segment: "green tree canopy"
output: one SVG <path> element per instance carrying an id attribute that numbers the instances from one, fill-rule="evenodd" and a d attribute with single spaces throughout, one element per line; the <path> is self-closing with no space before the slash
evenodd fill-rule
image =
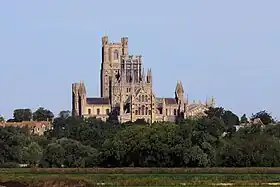
<path id="1" fill-rule="evenodd" d="M 253 120 L 259 118 L 265 126 L 266 125 L 267 125 L 271 123 L 275 123 L 275 121 L 271 115 L 271 113 L 269 113 L 265 110 L 263 110 L 261 111 L 256 113 L 251 116 L 251 120 Z"/>
<path id="2" fill-rule="evenodd" d="M 221 107 L 208 109 L 207 116 L 203 116 L 194 118 L 180 119 L 179 123 L 167 122 L 157 122 L 150 125 L 141 120 L 120 124 L 111 119 L 105 122 L 95 118 L 89 118 L 70 116 L 68 111 L 62 111 L 59 116 L 52 121 L 52 129 L 48 130 L 43 136 L 34 135 L 25 127 L 0 127 L 0 163 L 3 168 L 5 164 L 13 163 L 9 165 L 27 164 L 35 166 L 39 163 L 43 167 L 159 167 L 276 167 L 280 167 L 280 124 L 275 123 L 270 114 L 263 112 L 257 113 L 253 118 L 259 117 L 265 122 L 266 126 L 257 125 L 237 126 L 239 122 L 237 115 L 232 112 Z M 18 111 L 16 117 L 17 121 L 21 121 L 24 117 L 22 110 Z M 247 121 L 245 114 L 241 118 L 241 122 Z M 46 118 L 44 113 L 41 119 Z M 39 109 L 43 112 L 47 109 Z"/>
<path id="3" fill-rule="evenodd" d="M 231 111 L 229 110 L 227 110 L 223 113 L 222 118 L 225 124 L 228 128 L 230 128 L 236 125 L 239 125 L 240 121 L 239 122 L 239 117 Z"/>
<path id="4" fill-rule="evenodd" d="M 224 108 L 220 107 L 214 107 L 216 108 L 210 107 L 209 110 L 208 110 L 205 112 L 208 118 L 217 117 L 217 118 L 221 118 L 223 115 L 225 111 L 224 112 Z"/>
<path id="5" fill-rule="evenodd" d="M 37 164 L 38 164 L 42 155 L 42 149 L 39 144 L 35 142 L 31 142 L 29 145 L 23 148 L 23 162 L 27 164 L 35 166 Z"/>
<path id="6" fill-rule="evenodd" d="M 14 120 L 15 122 L 30 121 L 32 118 L 32 113 L 31 109 L 16 109 L 15 111 L 14 109 L 13 117 L 14 115 Z"/>
<path id="7" fill-rule="evenodd" d="M 52 121 L 53 117 L 54 119 L 54 114 L 49 110 L 46 109 L 42 107 L 40 107 L 40 108 L 36 110 L 33 114 L 33 120 L 36 121 Z"/>
<path id="8" fill-rule="evenodd" d="M 60 144 L 56 143 L 50 143 L 43 152 L 43 155 L 41 160 L 40 163 L 43 167 L 55 167 L 59 168 L 63 166 L 63 164 L 66 150 L 65 152 L 65 150 Z"/>
<path id="9" fill-rule="evenodd" d="M 0 115 L 0 122 L 4 122 L 5 121 L 4 117 Z"/>
<path id="10" fill-rule="evenodd" d="M 243 123 L 247 123 L 248 121 L 247 116 L 246 118 L 246 114 L 243 114 L 241 117 L 240 122 Z"/>
<path id="11" fill-rule="evenodd" d="M 71 112 L 68 110 L 63 110 L 65 111 L 60 111 L 59 116 L 61 118 L 67 119 L 68 118 L 71 116 Z"/>

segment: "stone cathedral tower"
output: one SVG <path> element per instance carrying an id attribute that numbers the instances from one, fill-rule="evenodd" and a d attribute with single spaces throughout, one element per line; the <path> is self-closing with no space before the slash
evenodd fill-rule
<path id="1" fill-rule="evenodd" d="M 84 115 L 85 111 L 84 112 L 84 107 L 86 104 L 86 91 L 84 83 L 81 81 L 80 83 L 76 83 L 72 84 L 72 114 L 73 116 L 77 115 L 81 116 Z"/>
<path id="2" fill-rule="evenodd" d="M 83 82 L 72 84 L 72 111 L 73 115 L 86 117 L 93 116 L 105 120 L 113 113 L 117 115 L 120 122 L 134 121 L 138 119 L 143 119 L 150 123 L 157 121 L 174 121 L 178 115 L 182 113 L 186 116 L 192 116 L 203 115 L 205 110 L 210 106 L 213 106 L 215 102 L 214 99 L 203 104 L 200 103 L 202 102 L 189 104 L 187 100 L 184 97 L 184 90 L 182 82 L 178 80 L 175 90 L 175 97 L 169 98 L 164 98 L 156 97 L 153 91 L 153 83 L 152 70 L 148 69 L 146 74 L 143 67 L 141 55 L 130 55 L 128 49 L 128 37 L 122 37 L 118 43 L 109 42 L 108 36 L 104 36 L 102 39 L 102 58 L 100 74 L 100 93 L 101 97 L 86 97 L 86 89 Z"/>

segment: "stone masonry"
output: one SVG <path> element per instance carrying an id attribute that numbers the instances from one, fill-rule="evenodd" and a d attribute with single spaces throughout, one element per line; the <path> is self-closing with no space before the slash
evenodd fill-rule
<path id="1" fill-rule="evenodd" d="M 185 98 L 183 85 L 181 81 L 178 81 L 175 88 L 175 97 L 165 98 L 156 97 L 153 91 L 152 70 L 148 69 L 146 73 L 143 67 L 142 59 L 141 55 L 135 56 L 128 53 L 128 37 L 123 37 L 119 43 L 110 43 L 108 37 L 104 36 L 102 39 L 102 58 L 100 76 L 101 85 L 100 92 L 101 97 L 87 97 L 86 89 L 84 83 L 85 82 L 73 83 L 72 86 L 72 112 L 74 116 L 94 117 L 106 120 L 111 115 L 117 115 L 118 119 L 121 123 L 129 121 L 135 121 L 138 119 L 143 119 L 149 123 L 160 121 L 175 121 L 176 117 L 180 116 L 185 118 L 188 116 L 198 116 L 205 115 L 205 111 L 210 107 L 215 107 L 215 102 L 213 96 L 210 100 L 206 99 L 204 103 L 200 102 L 202 101 L 189 103 L 188 98 Z"/>

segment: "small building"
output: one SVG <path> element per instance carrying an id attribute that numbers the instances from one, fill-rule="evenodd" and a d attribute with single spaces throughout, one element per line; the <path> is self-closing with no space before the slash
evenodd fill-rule
<path id="1" fill-rule="evenodd" d="M 11 126 L 16 127 L 27 127 L 30 131 L 31 134 L 39 135 L 40 136 L 44 135 L 44 132 L 50 129 L 51 129 L 51 122 L 49 121 L 24 121 L 22 122 L 0 122 L 0 126 L 5 127 Z"/>

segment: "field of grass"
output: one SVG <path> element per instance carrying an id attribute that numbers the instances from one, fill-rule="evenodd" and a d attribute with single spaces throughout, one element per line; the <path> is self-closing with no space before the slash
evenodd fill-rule
<path id="1" fill-rule="evenodd" d="M 38 168 L 24 169 L 0 169 L 0 182 L 11 181 L 16 181 L 21 182 L 33 187 L 48 186 L 64 187 L 71 186 L 103 186 L 219 186 L 223 186 L 227 183 L 231 183 L 235 186 L 270 186 L 268 183 L 274 184 L 279 182 L 280 187 L 280 168 L 91 168 L 87 169 L 81 168 L 72 168 L 74 169 L 66 168 L 48 168 L 46 169 Z"/>

